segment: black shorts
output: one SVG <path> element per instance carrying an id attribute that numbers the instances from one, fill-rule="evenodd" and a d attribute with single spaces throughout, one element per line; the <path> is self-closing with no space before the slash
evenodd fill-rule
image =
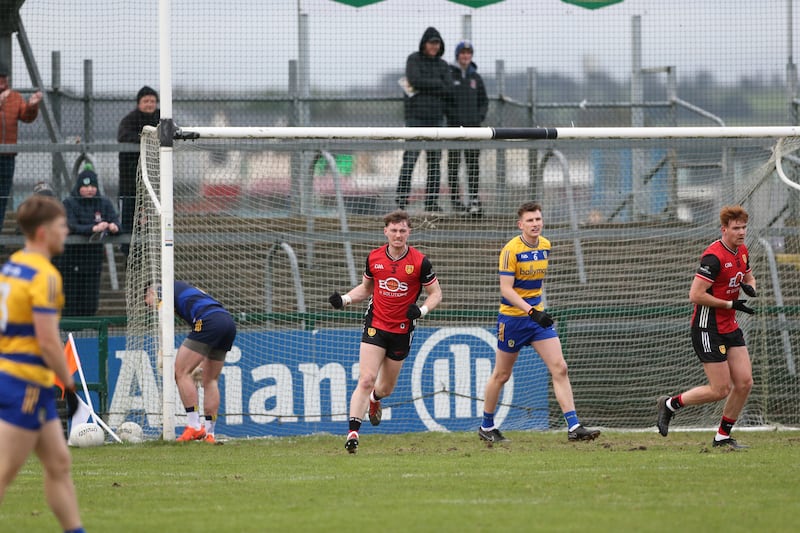
<path id="1" fill-rule="evenodd" d="M 187 338 L 187 347 L 215 360 L 224 360 L 226 354 L 232 347 L 236 334 L 236 324 L 228 312 L 220 311 L 208 315 L 194 322 L 194 326 Z M 197 344 L 208 346 L 207 351 Z"/>
<path id="2" fill-rule="evenodd" d="M 399 334 L 389 332 L 375 328 L 365 326 L 362 333 L 361 342 L 382 347 L 386 352 L 386 356 L 390 359 L 397 361 L 402 361 L 409 356 L 411 342 L 413 334 L 412 332 Z"/>
<path id="3" fill-rule="evenodd" d="M 727 352 L 729 347 L 747 346 L 741 328 L 729 333 L 723 334 L 711 330 L 698 328 L 691 328 L 692 345 L 700 361 L 704 363 L 723 362 L 727 361 Z"/>

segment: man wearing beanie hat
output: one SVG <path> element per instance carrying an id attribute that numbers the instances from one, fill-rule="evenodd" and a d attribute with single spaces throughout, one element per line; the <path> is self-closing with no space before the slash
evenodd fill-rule
<path id="1" fill-rule="evenodd" d="M 137 92 L 137 107 L 123 118 L 119 125 L 117 140 L 122 143 L 139 143 L 141 131 L 144 126 L 157 126 L 160 119 L 160 112 L 158 108 L 158 93 L 149 86 L 144 86 Z M 133 225 L 136 189 L 136 174 L 140 152 L 119 152 L 119 196 L 121 203 L 122 226 L 125 232 L 131 232 Z"/>
<path id="2" fill-rule="evenodd" d="M 483 121 L 488 111 L 488 99 L 483 80 L 477 72 L 477 65 L 472 61 L 474 50 L 472 43 L 468 41 L 462 41 L 457 46 L 455 52 L 456 63 L 450 66 L 452 89 L 446 112 L 448 126 L 479 127 Z M 464 149 L 463 153 L 467 174 L 468 196 L 466 205 L 462 207 L 459 183 L 459 170 L 462 150 L 448 150 L 448 179 L 450 187 L 451 203 L 454 210 L 463 210 L 471 216 L 480 216 L 482 213 L 480 201 L 478 197 L 479 179 L 479 149 Z"/>
<path id="3" fill-rule="evenodd" d="M 64 316 L 94 316 L 99 306 L 100 282 L 104 252 L 102 240 L 105 235 L 120 233 L 120 219 L 112 202 L 99 193 L 98 175 L 92 170 L 86 169 L 79 174 L 69 197 L 64 200 L 70 235 L 83 235 L 90 238 L 88 243 L 67 244 L 63 254 L 53 262 L 62 273 L 65 298 Z"/>
<path id="4" fill-rule="evenodd" d="M 9 70 L 7 66 L 0 64 L 0 144 L 17 144 L 18 122 L 32 123 L 37 117 L 39 104 L 42 99 L 42 93 L 38 90 L 26 101 L 18 92 L 11 89 L 8 82 Z M 3 225 L 7 204 L 12 188 L 15 166 L 16 153 L 0 152 L 0 230 Z"/>

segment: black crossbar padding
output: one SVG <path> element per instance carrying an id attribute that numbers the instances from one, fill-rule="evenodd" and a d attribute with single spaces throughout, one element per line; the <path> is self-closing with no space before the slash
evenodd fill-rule
<path id="1" fill-rule="evenodd" d="M 493 139 L 501 140 L 518 139 L 557 139 L 557 128 L 500 128 L 493 128 Z"/>

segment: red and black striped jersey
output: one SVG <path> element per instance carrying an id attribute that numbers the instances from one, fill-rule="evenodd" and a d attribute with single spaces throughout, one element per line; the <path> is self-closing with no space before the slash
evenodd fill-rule
<path id="1" fill-rule="evenodd" d="M 700 265 L 695 276 L 712 284 L 706 292 L 718 298 L 729 301 L 737 300 L 739 294 L 739 287 L 745 275 L 750 272 L 748 249 L 745 245 L 741 245 L 734 251 L 727 247 L 721 240 L 717 240 L 702 253 Z M 731 309 L 713 308 L 695 304 L 691 322 L 692 326 L 703 329 L 714 330 L 722 334 L 733 332 L 739 328 L 735 315 L 735 310 Z"/>
<path id="2" fill-rule="evenodd" d="M 426 256 L 411 246 L 401 258 L 393 259 L 388 255 L 388 244 L 374 250 L 368 255 L 364 273 L 364 277 L 373 281 L 374 285 L 365 318 L 365 327 L 372 327 L 392 333 L 406 333 L 411 331 L 411 322 L 406 316 L 409 306 L 417 301 L 423 287 L 434 283 L 437 279 L 430 262 Z"/>

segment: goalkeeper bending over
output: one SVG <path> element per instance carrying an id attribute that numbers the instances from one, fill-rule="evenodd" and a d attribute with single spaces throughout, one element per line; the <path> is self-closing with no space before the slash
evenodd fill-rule
<path id="1" fill-rule="evenodd" d="M 203 291 L 183 281 L 174 281 L 174 312 L 192 328 L 190 332 L 179 348 L 175 358 L 174 372 L 179 395 L 187 415 L 187 424 L 182 435 L 176 439 L 181 442 L 201 440 L 216 445 L 215 428 L 220 402 L 220 395 L 218 383 L 227 352 L 231 350 L 236 334 L 236 325 L 230 314 L 219 302 Z M 200 371 L 204 393 L 204 426 L 200 420 L 198 410 L 198 392 L 195 380 Z M 149 287 L 145 300 L 148 306 L 157 307 L 161 300 L 160 286 Z"/>
<path id="2" fill-rule="evenodd" d="M 439 284 L 430 262 L 425 255 L 407 244 L 411 229 L 408 213 L 397 209 L 384 217 L 384 233 L 389 243 L 373 250 L 368 256 L 362 282 L 343 296 L 336 292 L 329 297 L 330 303 L 336 310 L 369 299 L 359 351 L 359 381 L 351 397 L 349 427 L 345 448 L 351 455 L 357 452 L 362 418 L 367 410 L 372 425 L 379 425 L 382 414 L 380 400 L 391 394 L 395 387 L 402 366 L 409 353 L 413 330 L 417 319 L 423 317 L 441 302 L 442 296 Z M 428 293 L 423 305 L 418 306 L 416 302 L 423 288 Z"/>
<path id="3" fill-rule="evenodd" d="M 542 297 L 543 283 L 547 268 L 551 245 L 541 234 L 543 223 L 541 207 L 538 203 L 527 202 L 518 209 L 518 227 L 522 233 L 506 244 L 500 254 L 499 267 L 501 302 L 498 318 L 495 367 L 486 385 L 483 421 L 477 432 L 480 438 L 489 443 L 508 441 L 497 428 L 494 418 L 501 389 L 509 379 L 521 348 L 529 343 L 546 365 L 552 377 L 554 392 L 567 424 L 569 441 L 594 440 L 600 433 L 599 429 L 590 430 L 581 425 L 576 413 L 571 386 L 558 335 L 553 326 L 553 320 L 543 309 Z"/>

